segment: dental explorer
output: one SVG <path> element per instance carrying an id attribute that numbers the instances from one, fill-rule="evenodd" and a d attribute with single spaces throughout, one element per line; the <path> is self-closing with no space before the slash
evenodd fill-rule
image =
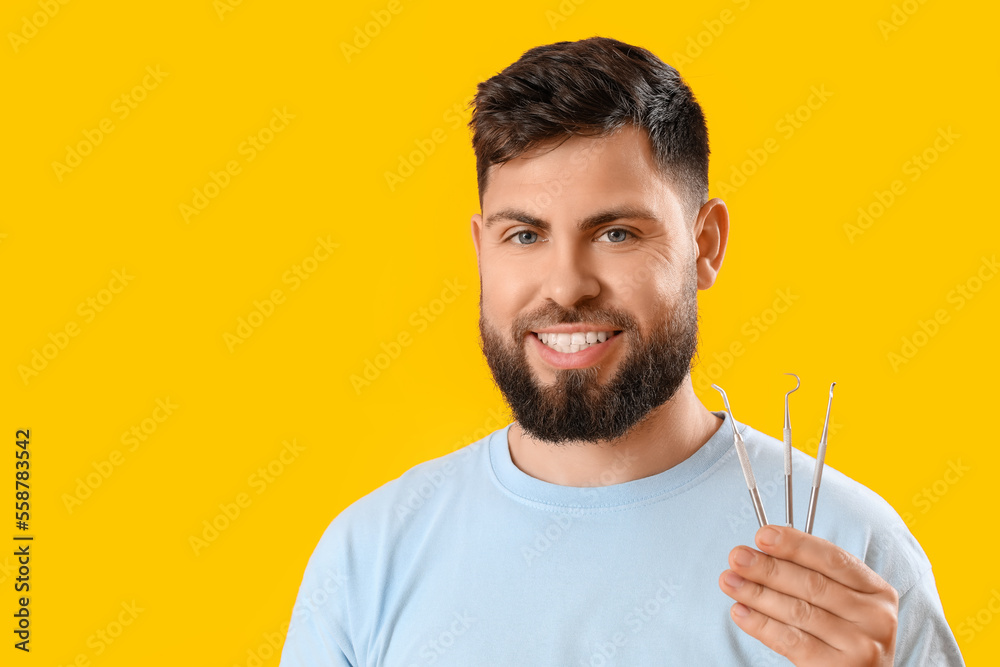
<path id="1" fill-rule="evenodd" d="M 784 405 L 784 423 L 783 427 L 784 455 L 785 493 L 786 517 L 786 526 L 790 528 L 793 527 L 793 496 L 792 473 L 792 434 L 789 413 L 789 406 L 788 399 L 790 394 L 798 390 L 800 386 L 800 379 L 795 373 L 784 373 L 796 377 L 797 383 L 796 387 L 785 394 Z"/>
<path id="2" fill-rule="evenodd" d="M 826 417 L 818 449 L 816 463 L 808 507 L 805 532 L 812 534 L 813 525 L 818 495 L 824 464 L 827 444 L 829 421 L 833 395 L 833 389 L 836 383 L 831 383 Z"/>
<path id="3" fill-rule="evenodd" d="M 729 414 L 734 438 L 734 444 L 753 505 L 760 527 L 767 525 L 767 520 L 755 480 L 751 465 L 742 436 L 738 431 L 732 413 L 727 396 L 724 390 L 715 383 L 710 386 L 718 391 L 722 396 L 726 410 Z"/>

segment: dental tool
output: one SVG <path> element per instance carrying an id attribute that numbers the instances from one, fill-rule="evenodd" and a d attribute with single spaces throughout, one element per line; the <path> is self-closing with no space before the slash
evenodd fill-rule
<path id="1" fill-rule="evenodd" d="M 784 405 L 784 423 L 783 430 L 784 452 L 785 495 L 786 517 L 786 526 L 790 528 L 793 527 L 793 502 L 792 469 L 792 434 L 790 422 L 788 397 L 792 393 L 798 390 L 800 386 L 800 379 L 795 373 L 784 373 L 796 377 L 797 383 L 796 387 L 785 394 Z"/>
<path id="2" fill-rule="evenodd" d="M 812 534 L 813 525 L 818 495 L 824 464 L 827 444 L 829 421 L 833 395 L 833 389 L 836 383 L 831 383 L 826 417 L 818 449 L 814 474 L 808 507 L 805 532 Z"/>
<path id="3" fill-rule="evenodd" d="M 760 527 L 767 525 L 767 520 L 755 480 L 751 465 L 742 436 L 738 431 L 732 413 L 727 396 L 724 390 L 716 384 L 710 385 L 722 395 L 726 410 L 729 414 L 731 425 L 733 430 L 734 444 L 753 505 Z"/>

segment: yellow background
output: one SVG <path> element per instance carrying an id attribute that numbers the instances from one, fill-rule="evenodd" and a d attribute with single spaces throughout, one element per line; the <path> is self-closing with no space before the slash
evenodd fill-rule
<path id="1" fill-rule="evenodd" d="M 12 649 L 13 555 L 0 556 L 3 664 L 69 665 L 81 655 L 93 665 L 277 665 L 266 641 L 287 624 L 305 563 L 323 530 L 345 506 L 422 461 L 445 454 L 506 424 L 506 411 L 478 349 L 478 277 L 468 223 L 479 204 L 465 106 L 479 83 L 536 45 L 603 34 L 643 46 L 678 66 L 707 113 L 712 147 L 711 196 L 738 171 L 754 172 L 726 197 L 734 226 L 721 280 L 701 298 L 700 395 L 710 409 L 722 409 L 711 379 L 726 387 L 737 418 L 779 438 L 787 370 L 804 378 L 792 404 L 797 445 L 814 454 L 830 381 L 837 381 L 828 463 L 879 492 L 904 516 L 931 559 L 947 615 L 969 664 L 987 664 L 1000 653 L 1000 623 L 987 608 L 1000 583 L 996 568 L 996 335 L 1000 280 L 986 280 L 960 310 L 948 294 L 971 279 L 1000 245 L 992 199 L 996 176 L 997 7 L 973 2 L 776 2 L 628 3 L 594 0 L 488 3 L 383 2 L 327 3 L 244 1 L 225 10 L 210 0 L 154 3 L 72 0 L 44 18 L 45 1 L 9 0 L 0 12 L 3 134 L 0 264 L 4 313 L 0 423 L 6 440 L 0 478 L 13 479 L 15 429 L 31 428 L 32 639 L 30 656 Z M 852 243 L 845 229 L 897 179 L 906 189 Z M 227 346 L 226 336 L 276 289 L 284 298 L 243 343 Z M 190 540 L 241 494 L 251 503 L 196 554 Z M 232 160 L 240 171 L 186 222 L 180 209 Z M 106 118 L 114 127 L 68 174 L 52 167 Z M 251 161 L 240 146 L 270 123 L 276 107 L 294 116 Z M 412 336 L 370 384 L 356 390 L 350 381 L 405 332 Z M 904 365 L 889 360 L 940 308 L 947 318 Z M 21 374 L 71 321 L 80 328 L 35 376 Z M 272 463 L 292 439 L 303 449 L 262 489 L 255 471 Z M 133 601 L 142 611 L 110 645 L 97 640 Z M 83 501 L 66 507 L 80 483 L 111 464 L 112 472 Z M 144 98 L 121 119 L 121 97 L 142 86 L 148 67 L 166 74 L 135 94 Z M 937 159 L 914 182 L 904 168 L 924 150 Z M 385 177 L 416 152 L 417 167 L 391 189 Z M 14 545 L 9 491 L 4 491 L 3 544 Z M 770 138 L 777 147 L 758 168 L 743 163 Z M 120 438 L 143 424 L 152 431 L 133 452 Z M 310 262 L 320 237 L 338 245 L 325 261 Z M 783 313 L 768 312 L 780 290 L 798 297 Z M 936 156 L 931 150 L 941 128 L 959 136 Z M 316 269 L 293 290 L 287 278 L 296 265 Z M 113 297 L 88 321 L 78 304 Z M 116 294 L 104 291 L 123 268 L 133 278 Z M 796 113 L 807 117 L 789 137 L 778 123 Z M 830 98 L 809 110 L 811 89 L 825 86 Z M 978 613 L 991 619 L 976 632 L 961 624 Z M 158 423 L 157 398 L 179 406 Z M 460 286 L 457 299 L 442 303 L 446 280 Z M 438 311 L 421 328 L 420 308 Z M 969 468 L 957 480 L 948 464 Z"/>

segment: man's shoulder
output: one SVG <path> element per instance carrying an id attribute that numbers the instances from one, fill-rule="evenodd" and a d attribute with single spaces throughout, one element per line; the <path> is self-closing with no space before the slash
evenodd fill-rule
<path id="1" fill-rule="evenodd" d="M 491 433 L 479 440 L 437 457 L 415 464 L 398 477 L 388 481 L 351 503 L 332 519 L 320 540 L 316 551 L 350 548 L 357 549 L 374 548 L 381 544 L 398 540 L 401 533 L 411 531 L 423 522 L 431 521 L 461 494 L 482 487 L 487 468 Z"/>

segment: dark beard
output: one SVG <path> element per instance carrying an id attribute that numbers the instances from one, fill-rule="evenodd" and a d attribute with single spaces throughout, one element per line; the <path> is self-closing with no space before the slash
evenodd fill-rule
<path id="1" fill-rule="evenodd" d="M 570 441 L 594 442 L 615 440 L 625 435 L 644 420 L 651 412 L 672 397 L 688 375 L 697 346 L 697 287 L 693 269 L 685 282 L 680 301 L 663 323 L 652 331 L 648 339 L 641 337 L 634 319 L 627 313 L 609 307 L 569 311 L 550 301 L 545 308 L 515 321 L 506 339 L 486 321 L 480 295 L 480 321 L 481 347 L 498 387 L 509 405 L 516 421 L 531 438 L 557 444 Z M 577 369 L 555 369 L 556 381 L 548 386 L 537 383 L 527 359 L 525 334 L 534 326 L 539 329 L 553 324 L 585 321 L 612 323 L 615 330 L 622 330 L 630 349 L 615 374 L 604 386 L 597 383 L 598 365 Z"/>

